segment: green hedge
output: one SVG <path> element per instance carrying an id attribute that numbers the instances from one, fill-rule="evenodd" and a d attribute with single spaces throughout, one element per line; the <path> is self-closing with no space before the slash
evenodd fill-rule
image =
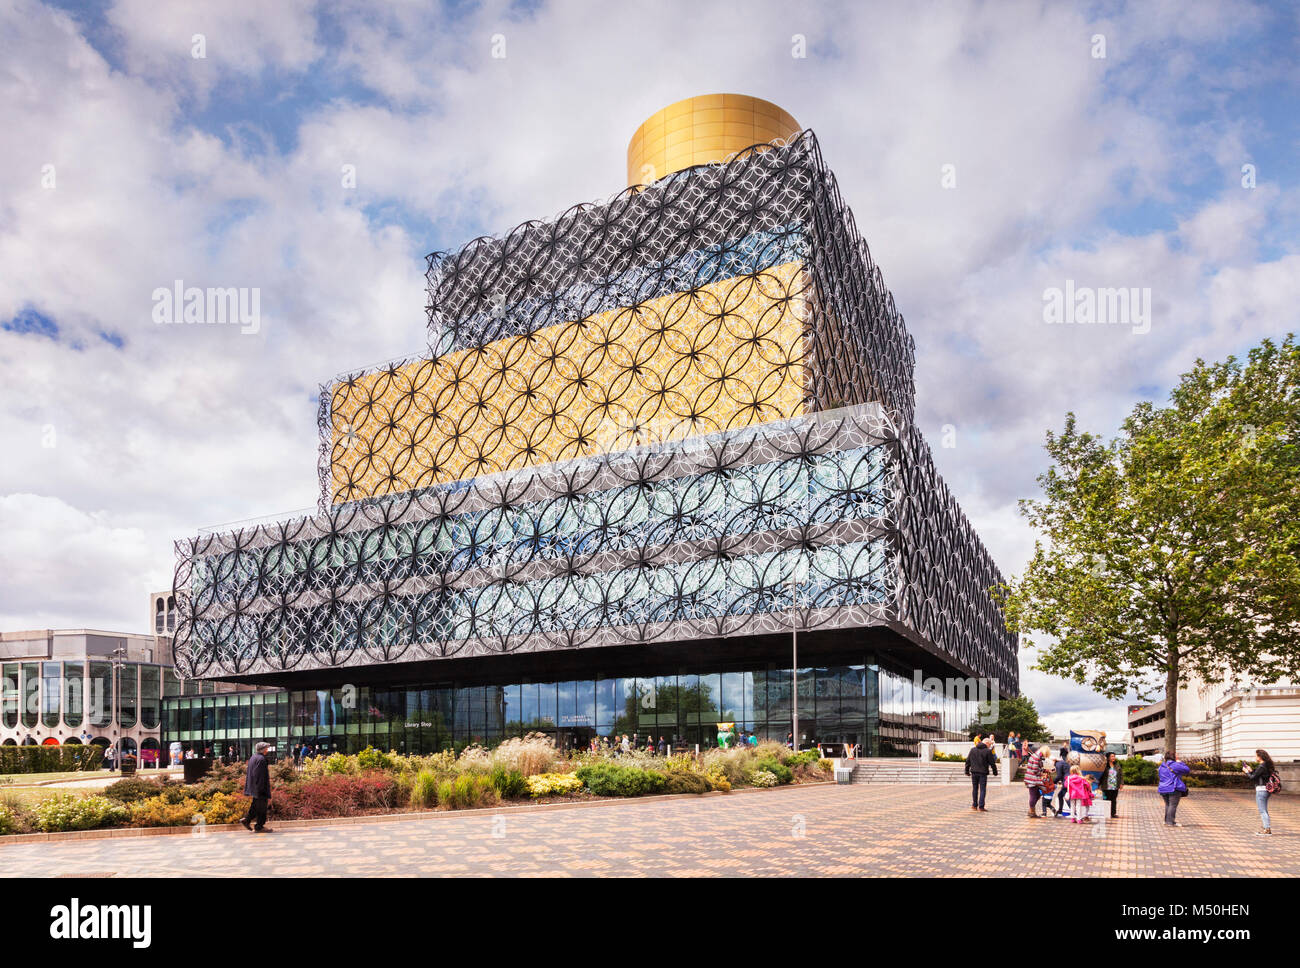
<path id="1" fill-rule="evenodd" d="M 98 770 L 102 766 L 104 749 L 95 744 L 79 745 L 0 746 L 0 774 L 26 774 Z"/>
<path id="2" fill-rule="evenodd" d="M 757 760 L 753 766 L 754 771 L 766 771 L 775 775 L 779 784 L 790 784 L 793 779 L 793 771 L 787 766 L 780 763 L 774 758 L 768 757 Z"/>
<path id="3" fill-rule="evenodd" d="M 601 796 L 638 796 L 662 792 L 667 780 L 663 773 L 605 763 L 594 763 L 580 768 L 574 773 L 592 793 Z"/>
<path id="4" fill-rule="evenodd" d="M 1158 780 L 1158 764 L 1142 757 L 1131 756 L 1120 761 L 1123 769 L 1123 784 L 1128 785 L 1155 785 Z"/>

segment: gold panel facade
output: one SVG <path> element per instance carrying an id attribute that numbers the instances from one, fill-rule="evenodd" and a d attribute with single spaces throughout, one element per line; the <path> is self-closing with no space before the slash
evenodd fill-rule
<path id="1" fill-rule="evenodd" d="M 339 503 L 625 448 L 797 416 L 805 413 L 804 303 L 807 278 L 799 261 L 707 284 L 691 292 L 673 293 L 492 343 L 388 368 L 334 387 L 331 468 L 333 502 Z"/>
<path id="2" fill-rule="evenodd" d="M 629 185 L 649 184 L 673 172 L 697 165 L 718 162 L 745 148 L 779 139 L 788 140 L 802 129 L 797 121 L 779 106 L 757 98 L 733 94 L 714 94 L 689 98 L 670 105 L 651 116 L 637 130 L 629 143 L 627 159 Z"/>

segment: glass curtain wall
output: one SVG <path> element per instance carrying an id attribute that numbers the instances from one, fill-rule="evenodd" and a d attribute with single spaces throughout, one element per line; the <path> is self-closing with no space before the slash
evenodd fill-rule
<path id="1" fill-rule="evenodd" d="M 11 729 L 17 726 L 19 719 L 20 695 L 20 666 L 16 663 L 5 663 L 0 669 L 0 716 L 5 727 Z"/>
<path id="2" fill-rule="evenodd" d="M 112 665 L 108 662 L 92 661 L 89 665 L 88 721 L 90 726 L 98 728 L 108 727 L 112 723 L 113 693 Z"/>
<path id="3" fill-rule="evenodd" d="M 22 663 L 22 701 L 21 718 L 23 726 L 34 729 L 39 723 L 39 693 L 41 670 L 41 663 Z"/>
<path id="4" fill-rule="evenodd" d="M 66 662 L 64 666 L 63 718 L 66 725 L 72 728 L 78 728 L 82 725 L 84 713 L 85 662 Z"/>
<path id="5" fill-rule="evenodd" d="M 770 664 L 761 667 L 703 670 L 680 669 L 673 674 L 504 683 L 366 686 L 347 697 L 342 689 L 166 697 L 163 702 L 164 741 L 220 755 L 232 746 L 243 757 L 259 739 L 287 749 L 305 745 L 321 753 L 354 753 L 368 746 L 406 753 L 424 753 L 476 744 L 491 746 L 509 737 L 541 731 L 563 748 L 584 748 L 594 741 L 627 737 L 641 747 L 660 737 L 677 749 L 716 746 L 719 723 L 733 724 L 738 731 L 782 742 L 791 730 L 791 670 Z M 801 745 L 853 743 L 867 756 L 916 755 L 922 740 L 957 739 L 976 714 L 975 702 L 937 695 L 921 687 L 915 674 L 877 662 L 808 666 L 798 670 L 796 687 Z"/>
<path id="6" fill-rule="evenodd" d="M 138 716 L 138 676 L 139 666 L 123 662 L 117 671 L 118 688 L 119 692 L 118 711 L 118 720 L 120 725 L 125 728 L 135 727 Z"/>
<path id="7" fill-rule="evenodd" d="M 57 728 L 60 722 L 62 691 L 62 667 L 60 662 L 42 662 L 41 667 L 41 721 L 43 726 L 50 729 Z"/>

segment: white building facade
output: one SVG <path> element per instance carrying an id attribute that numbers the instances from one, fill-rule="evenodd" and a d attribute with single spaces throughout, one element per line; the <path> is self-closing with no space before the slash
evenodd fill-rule
<path id="1" fill-rule="evenodd" d="M 1193 681 L 1179 690 L 1178 699 L 1177 747 L 1180 754 L 1189 757 L 1216 756 L 1226 760 L 1252 760 L 1257 749 L 1264 749 L 1278 762 L 1300 761 L 1300 686 L 1288 680 L 1272 685 L 1255 685 L 1227 678 L 1216 682 Z"/>

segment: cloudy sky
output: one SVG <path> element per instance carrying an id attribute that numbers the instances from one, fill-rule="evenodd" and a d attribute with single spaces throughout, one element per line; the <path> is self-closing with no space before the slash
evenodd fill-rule
<path id="1" fill-rule="evenodd" d="M 1181 2 L 1126 4 L 806 4 L 745 2 L 368 4 L 246 0 L 77 4 L 0 1 L 0 628 L 85 627 L 145 631 L 147 592 L 171 584 L 172 540 L 206 527 L 314 504 L 317 390 L 329 376 L 424 347 L 423 256 L 623 189 L 627 140 L 643 118 L 683 96 L 726 91 L 772 99 L 814 130 L 918 344 L 918 418 L 945 476 L 1005 572 L 1020 573 L 1033 543 L 1015 508 L 1045 466 L 1042 435 L 1072 409 L 1090 429 L 1109 433 L 1139 399 L 1160 399 L 1198 356 L 1217 359 L 1298 327 L 1300 198 L 1300 6 Z M 260 288 L 260 328 L 156 325 L 153 291 L 188 285 Z M 1046 326 L 1043 292 L 1067 285 L 1151 289 L 1151 326 Z M 1123 708 L 1080 688 L 1027 670 L 1023 684 L 1053 727 L 1122 726 Z"/>

